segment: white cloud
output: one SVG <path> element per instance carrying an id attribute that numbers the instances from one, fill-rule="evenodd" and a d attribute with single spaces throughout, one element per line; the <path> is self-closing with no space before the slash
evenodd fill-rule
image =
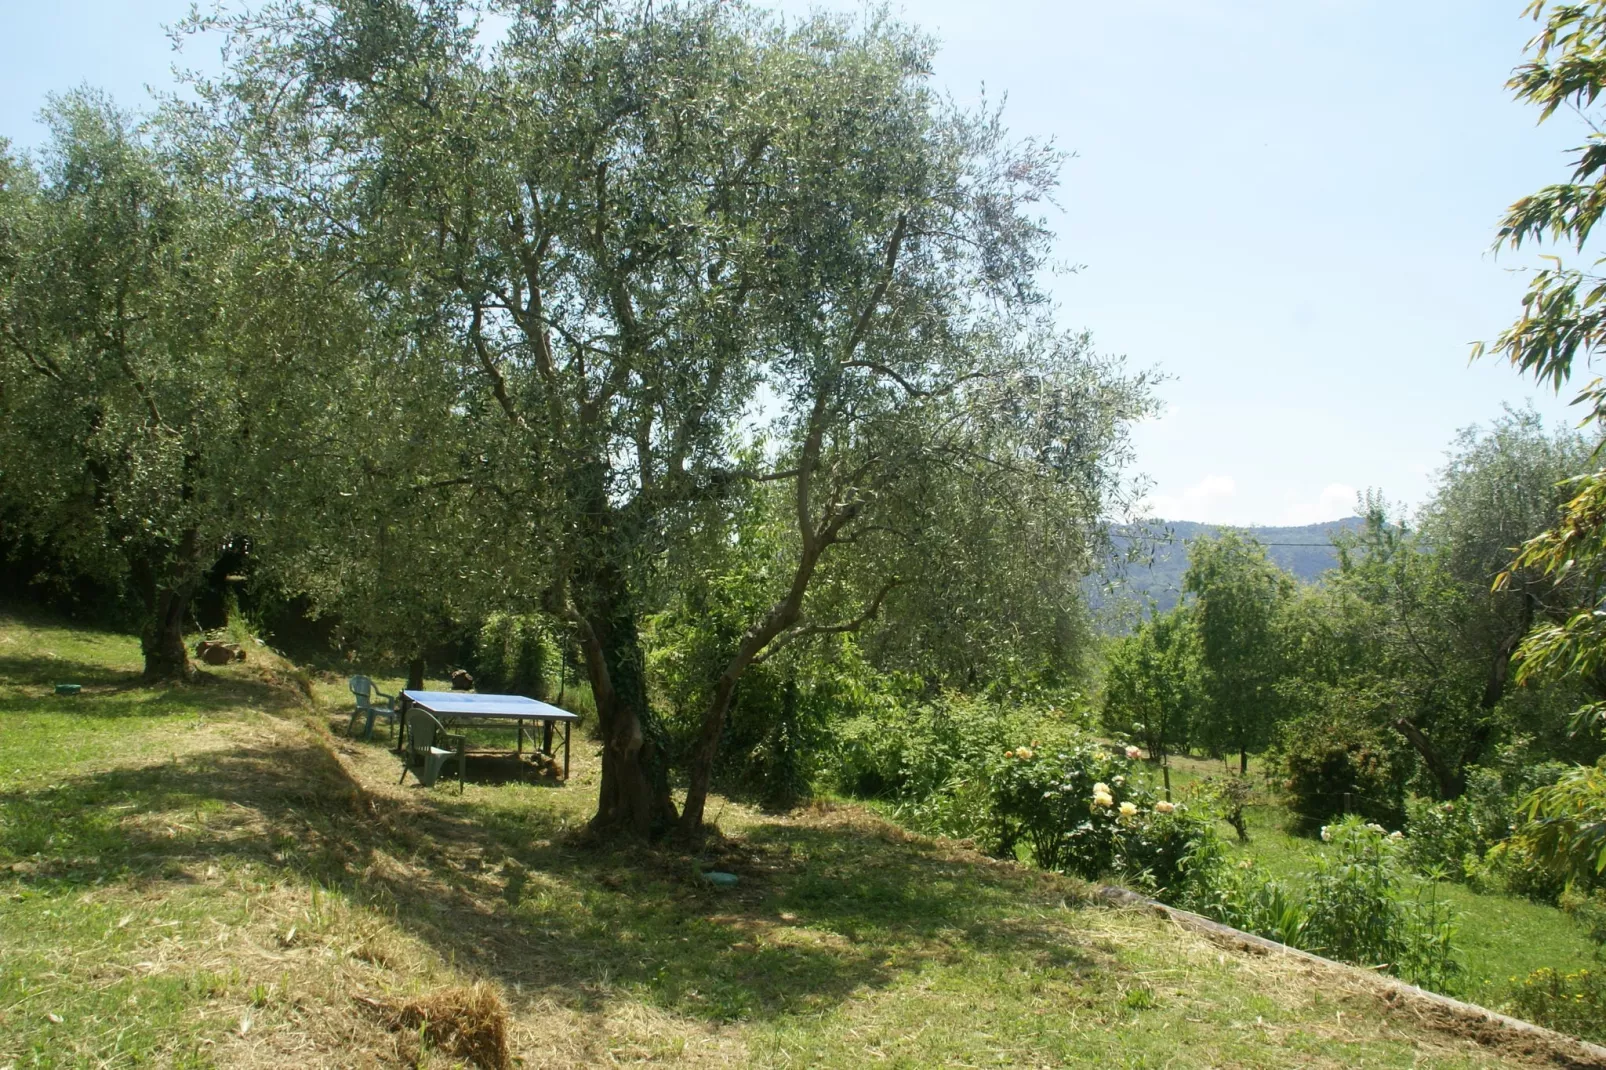
<path id="1" fill-rule="evenodd" d="M 1301 526 L 1334 520 L 1356 514 L 1357 488 L 1341 483 L 1333 483 L 1324 487 L 1314 502 L 1291 504 L 1285 508 L 1280 523 L 1287 526 Z"/>
<path id="2" fill-rule="evenodd" d="M 1178 495 L 1155 494 L 1148 498 L 1144 512 L 1157 519 L 1205 522 L 1218 522 L 1221 509 L 1228 505 L 1236 490 L 1236 482 L 1229 476 L 1209 475 L 1199 482 L 1186 488 Z"/>

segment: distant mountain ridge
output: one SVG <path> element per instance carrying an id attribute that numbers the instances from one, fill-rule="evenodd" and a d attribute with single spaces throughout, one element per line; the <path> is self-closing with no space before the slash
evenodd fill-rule
<path id="1" fill-rule="evenodd" d="M 1331 540 L 1336 532 L 1360 530 L 1364 525 L 1364 519 L 1354 516 L 1338 520 L 1302 526 L 1279 527 L 1275 526 L 1239 527 L 1192 522 L 1155 520 L 1113 532 L 1117 550 L 1122 551 L 1147 533 L 1150 538 L 1170 533 L 1170 541 L 1153 541 L 1153 560 L 1149 564 L 1112 561 L 1102 577 L 1102 584 L 1091 600 L 1097 608 L 1111 610 L 1117 618 L 1122 616 L 1121 602 L 1134 602 L 1144 608 L 1152 601 L 1160 611 L 1170 610 L 1180 599 L 1183 576 L 1188 566 L 1187 547 L 1194 540 L 1231 529 L 1243 531 L 1266 547 L 1268 558 L 1303 582 L 1313 582 L 1337 564 L 1337 554 Z"/>

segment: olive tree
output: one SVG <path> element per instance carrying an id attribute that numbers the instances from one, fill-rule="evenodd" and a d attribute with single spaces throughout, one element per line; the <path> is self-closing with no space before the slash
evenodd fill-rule
<path id="1" fill-rule="evenodd" d="M 27 160 L 6 160 L 0 283 L 0 490 L 15 516 L 73 566 L 131 582 L 144 607 L 142 646 L 147 677 L 183 676 L 190 671 L 182 635 L 194 591 L 239 529 L 239 485 L 250 479 L 249 409 L 237 375 L 249 356 L 236 329 L 253 304 L 242 217 L 217 178 L 207 148 L 136 124 L 99 95 L 81 91 L 55 101 L 47 113 L 51 134 L 37 170 Z"/>
<path id="2" fill-rule="evenodd" d="M 1051 185 L 1054 153 L 1008 142 L 994 116 L 960 115 L 929 89 L 930 43 L 890 23 L 814 19 L 791 28 L 734 4 L 511 3 L 503 39 L 485 47 L 467 5 L 441 2 L 335 3 L 271 5 L 224 20 L 233 58 L 225 78 L 201 91 L 245 150 L 245 169 L 261 195 L 309 218 L 378 302 L 448 339 L 445 411 L 459 435 L 459 479 L 509 506 L 493 518 L 504 545 L 523 549 L 505 583 L 574 627 L 596 698 L 605 756 L 595 828 L 697 829 L 725 709 L 741 672 L 775 644 L 855 626 L 874 615 L 901 578 L 872 543 L 928 526 L 920 510 L 961 509 L 982 490 L 1036 516 L 1061 546 L 1085 542 L 1110 480 L 1103 462 L 1142 393 L 1033 320 L 1046 231 L 1025 212 Z M 665 573 L 689 543 L 730 537 L 729 503 L 759 487 L 788 487 L 794 543 L 784 582 L 730 655 L 712 690 L 683 817 L 670 799 L 663 741 L 646 695 L 641 622 L 663 599 Z M 835 601 L 806 605 L 828 562 Z M 852 538 L 866 553 L 852 555 L 827 553 Z"/>

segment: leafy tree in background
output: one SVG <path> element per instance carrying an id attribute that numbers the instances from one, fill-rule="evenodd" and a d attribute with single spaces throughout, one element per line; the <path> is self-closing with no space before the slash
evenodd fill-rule
<path id="1" fill-rule="evenodd" d="M 1168 800 L 1170 795 L 1169 755 L 1186 752 L 1203 717 L 1204 696 L 1201 689 L 1201 651 L 1191 607 L 1185 603 L 1164 614 L 1152 612 L 1133 634 L 1113 644 L 1105 669 L 1103 705 L 1105 725 L 1114 730 L 1129 732 L 1141 740 L 1151 759 L 1160 762 Z"/>
<path id="2" fill-rule="evenodd" d="M 1276 624 L 1280 613 L 1295 588 L 1292 578 L 1267 559 L 1264 549 L 1255 539 L 1230 530 L 1215 537 L 1195 540 L 1189 547 L 1189 566 L 1184 578 L 1184 592 L 1194 597 L 1193 613 L 1199 638 L 1200 662 L 1206 701 L 1196 734 L 1200 742 L 1222 753 L 1239 753 L 1241 774 L 1247 771 L 1248 753 L 1266 746 L 1280 711 L 1277 684 L 1284 668 Z"/>

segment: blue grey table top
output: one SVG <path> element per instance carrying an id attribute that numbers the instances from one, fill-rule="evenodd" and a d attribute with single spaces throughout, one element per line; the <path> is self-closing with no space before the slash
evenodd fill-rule
<path id="1" fill-rule="evenodd" d="M 577 722 L 582 719 L 580 715 L 525 696 L 449 691 L 402 690 L 401 695 L 425 710 L 442 717 Z"/>

